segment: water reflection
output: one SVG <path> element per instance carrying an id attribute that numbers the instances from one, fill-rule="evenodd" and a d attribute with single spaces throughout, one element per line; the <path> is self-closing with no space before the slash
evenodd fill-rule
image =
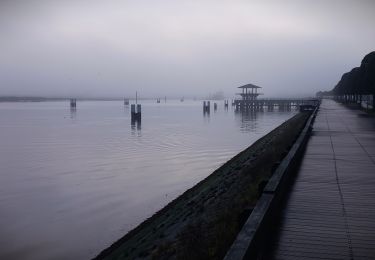
<path id="1" fill-rule="evenodd" d="M 137 136 L 141 136 L 141 120 L 133 120 L 132 118 L 131 123 L 131 133 L 134 137 L 135 135 Z"/>
<path id="2" fill-rule="evenodd" d="M 203 119 L 205 120 L 202 120 L 206 123 L 209 123 L 210 121 L 210 112 L 209 111 L 205 111 L 204 109 L 203 114 Z"/>
<path id="3" fill-rule="evenodd" d="M 263 113 L 262 111 L 247 110 L 243 111 L 235 110 L 235 115 L 236 121 L 238 124 L 242 132 L 252 132 L 256 130 L 257 124 L 257 120 L 258 114 Z"/>
<path id="4" fill-rule="evenodd" d="M 76 115 L 77 109 L 76 107 L 70 107 L 70 118 L 72 119 L 76 119 Z"/>

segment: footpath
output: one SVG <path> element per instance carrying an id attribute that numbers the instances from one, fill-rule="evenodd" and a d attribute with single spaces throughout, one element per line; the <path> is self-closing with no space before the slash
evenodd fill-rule
<path id="1" fill-rule="evenodd" d="M 323 100 L 316 118 L 311 136 L 307 145 L 300 168 L 280 216 L 280 221 L 266 247 L 264 259 L 375 259 L 375 118 L 367 116 L 364 112 L 357 110 L 352 110 L 332 100 Z"/>

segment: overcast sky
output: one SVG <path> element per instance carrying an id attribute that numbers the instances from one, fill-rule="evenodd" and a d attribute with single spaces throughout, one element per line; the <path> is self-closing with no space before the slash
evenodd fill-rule
<path id="1" fill-rule="evenodd" d="M 265 96 L 301 96 L 312 95 L 319 90 L 332 89 L 343 73 L 358 65 L 365 54 L 375 50 L 375 1 L 328 1 L 219 1 L 201 1 L 121 0 L 0 0 L 0 95 L 83 96 L 118 96 L 133 95 L 136 90 L 143 96 L 203 96 L 216 91 L 222 91 L 229 96 L 236 92 L 236 87 L 249 83 L 260 85 Z"/>

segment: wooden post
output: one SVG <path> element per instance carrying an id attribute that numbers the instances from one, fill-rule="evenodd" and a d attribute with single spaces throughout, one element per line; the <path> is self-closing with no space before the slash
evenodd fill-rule
<path id="1" fill-rule="evenodd" d="M 76 99 L 70 99 L 70 107 L 72 108 L 76 108 Z"/>
<path id="2" fill-rule="evenodd" d="M 137 104 L 137 113 L 140 113 L 141 111 L 141 104 Z"/>
<path id="3" fill-rule="evenodd" d="M 141 120 L 141 104 L 132 104 L 131 107 L 131 120 L 133 124 L 135 121 L 140 122 Z"/>
<path id="4" fill-rule="evenodd" d="M 206 113 L 210 113 L 210 101 L 204 101 L 203 104 L 203 109 L 204 115 Z"/>

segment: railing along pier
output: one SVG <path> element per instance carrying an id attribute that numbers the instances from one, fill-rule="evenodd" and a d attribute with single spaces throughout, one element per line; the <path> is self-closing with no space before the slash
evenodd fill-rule
<path id="1" fill-rule="evenodd" d="M 319 99 L 311 98 L 309 99 L 266 99 L 246 100 L 242 100 L 244 99 L 234 101 L 236 110 L 239 111 L 243 110 L 262 111 L 266 108 L 269 111 L 274 111 L 276 108 L 280 111 L 289 111 L 293 108 L 297 109 L 303 106 L 315 106 L 319 103 Z"/>

